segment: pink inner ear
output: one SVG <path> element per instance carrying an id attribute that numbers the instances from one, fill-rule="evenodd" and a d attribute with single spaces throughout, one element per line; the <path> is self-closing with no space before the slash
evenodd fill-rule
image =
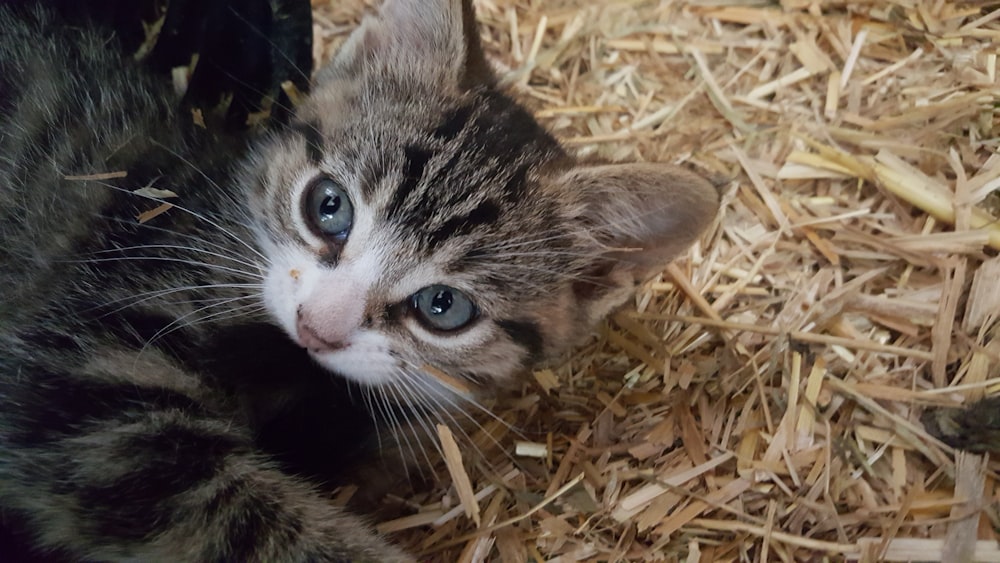
<path id="1" fill-rule="evenodd" d="M 624 249 L 609 256 L 634 269 L 637 280 L 649 276 L 690 246 L 712 221 L 718 211 L 719 195 L 715 188 L 704 179 L 684 169 L 668 164 L 638 163 L 589 166 L 579 166 L 567 173 L 564 182 L 583 198 L 584 219 L 596 229 L 598 238 L 609 247 Z"/>

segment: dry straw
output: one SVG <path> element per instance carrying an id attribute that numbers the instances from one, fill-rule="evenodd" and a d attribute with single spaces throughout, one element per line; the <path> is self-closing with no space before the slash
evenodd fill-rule
<path id="1" fill-rule="evenodd" d="M 615 160 L 679 162 L 727 183 L 721 219 L 696 247 L 640 290 L 633 304 L 599 329 L 593 342 L 553 369 L 540 372 L 495 411 L 517 431 L 489 419 L 473 436 L 482 454 L 437 461 L 428 484 L 396 497 L 399 515 L 379 527 L 429 561 L 691 561 L 908 560 L 999 561 L 996 466 L 974 456 L 960 456 L 925 433 L 918 416 L 928 405 L 949 405 L 980 398 L 1000 385 L 1000 228 L 998 224 L 1000 173 L 997 62 L 1000 16 L 997 3 L 926 0 L 639 1 L 477 0 L 486 49 L 512 92 L 577 154 Z M 316 0 L 317 58 L 327 58 L 365 9 L 360 0 Z"/>

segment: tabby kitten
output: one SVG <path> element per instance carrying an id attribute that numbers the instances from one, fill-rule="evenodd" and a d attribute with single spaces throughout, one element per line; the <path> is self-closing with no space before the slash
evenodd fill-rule
<path id="1" fill-rule="evenodd" d="M 296 109 L 291 122 L 249 148 L 215 141 L 179 112 L 173 92 L 121 60 L 107 31 L 64 27 L 45 14 L 0 7 L 0 317 L 0 508 L 23 518 L 36 546 L 89 560 L 405 561 L 411 559 L 318 493 L 324 463 L 296 463 L 296 453 L 319 450 L 335 457 L 360 440 L 342 387 L 345 380 L 366 391 L 375 409 L 393 409 L 388 396 L 424 415 L 459 403 L 563 351 L 630 296 L 636 285 L 693 242 L 715 216 L 719 196 L 705 180 L 667 164 L 587 165 L 574 162 L 527 112 L 499 90 L 478 42 L 470 0 L 387 0 L 376 16 L 368 17 L 315 79 L 312 95 Z"/>

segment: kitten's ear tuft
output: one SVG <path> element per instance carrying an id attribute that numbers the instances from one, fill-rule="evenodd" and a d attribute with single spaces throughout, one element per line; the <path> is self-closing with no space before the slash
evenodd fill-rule
<path id="1" fill-rule="evenodd" d="M 472 0 L 385 0 L 375 15 L 367 17 L 342 46 L 332 62 L 316 76 L 320 83 L 329 77 L 345 73 L 354 73 L 364 67 L 371 67 L 385 72 L 398 73 L 437 84 L 450 83 L 467 90 L 482 85 L 494 85 L 495 78 L 481 46 Z"/>
<path id="2" fill-rule="evenodd" d="M 610 313 L 630 297 L 636 285 L 662 270 L 668 262 L 686 250 L 709 226 L 718 212 L 720 197 L 719 191 L 703 178 L 682 168 L 666 164 L 639 163 L 591 166 L 579 166 L 564 175 L 561 182 L 574 201 L 573 216 L 594 237 L 598 250 L 590 281 L 579 285 L 576 294 L 590 321 L 596 321 Z"/>

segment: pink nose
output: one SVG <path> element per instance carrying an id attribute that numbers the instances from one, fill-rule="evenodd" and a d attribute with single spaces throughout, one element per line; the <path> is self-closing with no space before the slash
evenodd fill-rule
<path id="1" fill-rule="evenodd" d="M 331 352 L 345 348 L 349 345 L 341 338 L 333 338 L 322 335 L 308 323 L 306 316 L 299 310 L 297 317 L 297 334 L 299 342 L 301 346 L 308 349 L 313 352 Z"/>

